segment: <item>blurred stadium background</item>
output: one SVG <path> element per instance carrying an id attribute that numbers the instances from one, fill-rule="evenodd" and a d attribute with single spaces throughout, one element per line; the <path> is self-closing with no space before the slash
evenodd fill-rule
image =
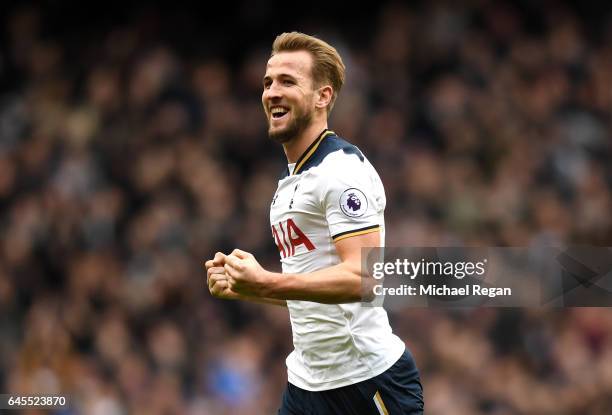
<path id="1" fill-rule="evenodd" d="M 1 4 L 0 37 L 0 393 L 68 393 L 75 405 L 55 414 L 215 414 L 275 414 L 286 379 L 284 360 L 292 345 L 286 309 L 214 300 L 205 290 L 203 262 L 217 250 L 240 248 L 254 252 L 268 268 L 280 269 L 268 224 L 268 206 L 285 161 L 281 149 L 268 142 L 260 101 L 262 75 L 274 35 L 291 29 L 319 35 L 338 47 L 348 67 L 348 82 L 331 117 L 330 127 L 362 148 L 380 172 L 387 191 L 387 244 L 419 246 L 531 246 L 570 243 L 612 246 L 612 14 L 586 3 L 470 0 L 423 2 L 408 6 L 397 3 L 323 5 L 315 13 L 303 5 L 272 1 L 232 3 L 232 14 L 165 3 L 160 6 L 45 2 Z M 392 313 L 393 327 L 412 349 L 422 373 L 428 414 L 612 414 L 612 311 L 606 308 L 547 309 L 398 310 Z"/>

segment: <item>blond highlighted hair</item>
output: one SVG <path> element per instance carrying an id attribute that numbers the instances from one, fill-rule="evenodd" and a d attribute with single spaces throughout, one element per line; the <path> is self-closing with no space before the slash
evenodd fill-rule
<path id="1" fill-rule="evenodd" d="M 335 48 L 319 38 L 295 31 L 283 33 L 277 36 L 272 46 L 272 50 L 271 57 L 280 52 L 301 51 L 306 51 L 310 53 L 313 59 L 312 75 L 316 87 L 329 83 L 332 87 L 333 93 L 327 112 L 329 114 L 333 108 L 336 99 L 345 81 L 345 66 L 339 54 Z"/>

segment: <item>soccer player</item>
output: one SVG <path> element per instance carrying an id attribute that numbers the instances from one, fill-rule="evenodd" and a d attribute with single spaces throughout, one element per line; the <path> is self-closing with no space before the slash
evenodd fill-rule
<path id="1" fill-rule="evenodd" d="M 275 273 L 265 270 L 250 253 L 236 249 L 229 255 L 218 253 L 206 263 L 209 290 L 216 298 L 239 299 L 288 306 L 295 350 L 287 357 L 288 381 L 279 414 L 339 414 L 421 414 L 423 410 L 422 388 L 416 366 L 404 343 L 392 333 L 385 310 L 381 307 L 362 306 L 361 247 L 383 247 L 385 195 L 379 175 L 360 150 L 327 128 L 328 117 L 344 81 L 344 65 L 336 49 L 318 38 L 296 32 L 280 34 L 274 42 L 263 80 L 262 104 L 269 124 L 269 137 L 283 146 L 288 163 L 271 203 L 270 217 L 272 236 L 279 250 L 283 273 Z"/>

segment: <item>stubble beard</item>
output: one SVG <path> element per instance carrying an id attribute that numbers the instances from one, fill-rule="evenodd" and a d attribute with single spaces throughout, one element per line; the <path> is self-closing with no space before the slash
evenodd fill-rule
<path id="1" fill-rule="evenodd" d="M 272 132 L 270 126 L 268 132 L 269 138 L 274 141 L 281 144 L 286 143 L 297 137 L 308 128 L 312 120 L 312 112 L 304 111 L 305 112 L 298 113 L 292 121 L 283 129 Z"/>

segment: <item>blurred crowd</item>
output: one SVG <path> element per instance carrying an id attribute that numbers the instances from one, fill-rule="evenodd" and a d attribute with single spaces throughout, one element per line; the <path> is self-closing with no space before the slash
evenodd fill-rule
<path id="1" fill-rule="evenodd" d="M 110 22 L 82 34 L 50 29 L 45 9 L 17 6 L 4 16 L 0 80 L 0 393 L 68 393 L 71 408 L 52 412 L 60 415 L 275 414 L 286 382 L 285 356 L 292 350 L 288 313 L 284 308 L 217 300 L 207 293 L 203 263 L 218 251 L 228 252 L 237 247 L 255 254 L 264 266 L 279 271 L 278 254 L 270 234 L 268 208 L 285 161 L 282 149 L 268 140 L 261 102 L 261 81 L 275 32 L 242 40 L 243 49 L 229 57 L 214 53 L 215 48 L 184 47 L 155 31 L 164 14 L 140 13 L 118 24 Z M 409 7 L 389 3 L 378 8 L 366 28 L 307 19 L 299 26 L 282 28 L 317 34 L 337 46 L 347 65 L 347 83 L 330 118 L 330 128 L 361 148 L 380 173 L 387 192 L 387 244 L 395 246 L 533 246 L 572 243 L 612 247 L 612 13 L 583 15 L 563 3 L 527 4 L 473 1 L 461 5 L 448 1 Z M 393 327 L 411 349 L 421 370 L 427 414 L 612 414 L 612 311 L 605 309 L 485 309 L 445 310 L 407 308 L 391 313 Z M 202 28 L 193 44 L 214 43 L 226 34 Z M 184 14 L 188 27 L 197 26 L 196 17 Z"/>

